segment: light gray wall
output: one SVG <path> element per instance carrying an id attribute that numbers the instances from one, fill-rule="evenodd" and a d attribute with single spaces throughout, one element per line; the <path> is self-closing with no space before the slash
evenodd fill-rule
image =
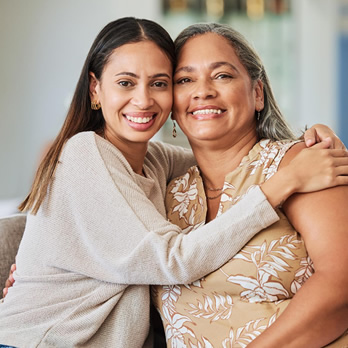
<path id="1" fill-rule="evenodd" d="M 0 201 L 10 199 L 22 199 L 29 190 L 41 152 L 47 142 L 54 138 L 62 124 L 85 57 L 94 38 L 104 25 L 117 18 L 129 15 L 163 21 L 159 0 L 0 0 Z M 298 67 L 296 71 L 298 79 L 296 91 L 296 107 L 298 111 L 295 126 L 301 127 L 305 124 L 311 125 L 316 122 L 326 123 L 336 129 L 337 119 L 336 75 L 337 5 L 341 0 L 292 0 L 297 25 L 296 44 Z M 170 30 L 173 35 L 178 33 Z"/>
<path id="2" fill-rule="evenodd" d="M 298 125 L 305 124 L 312 125 L 316 123 L 323 123 L 329 125 L 337 131 L 338 119 L 338 99 L 337 88 L 338 84 L 337 67 L 338 60 L 337 56 L 338 48 L 337 44 L 338 30 L 338 20 L 339 2 L 342 0 L 292 0 L 293 8 L 295 12 L 296 28 L 295 36 L 297 45 L 297 70 L 296 68 L 297 78 L 296 102 L 298 111 L 297 118 Z"/>
<path id="3" fill-rule="evenodd" d="M 81 69 L 91 43 L 104 25 L 117 18 L 129 15 L 157 20 L 160 13 L 159 1 L 155 0 L 72 0 L 0 0 L 0 169 L 0 200 L 23 197 L 28 193 L 41 152 L 47 142 L 54 138 L 62 124 Z"/>

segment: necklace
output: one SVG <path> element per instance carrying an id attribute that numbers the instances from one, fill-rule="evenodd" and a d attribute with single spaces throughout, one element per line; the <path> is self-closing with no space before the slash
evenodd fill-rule
<path id="1" fill-rule="evenodd" d="M 211 200 L 214 199 L 215 199 L 219 197 L 223 194 L 223 187 L 221 188 L 211 188 L 207 187 L 206 189 L 209 191 L 213 191 L 215 192 L 220 191 L 219 194 L 218 194 L 214 196 L 210 196 L 206 195 L 206 198 Z"/>
<path id="2" fill-rule="evenodd" d="M 200 169 L 198 166 L 198 168 L 202 178 L 203 184 L 206 190 L 208 191 L 219 192 L 217 195 L 212 196 L 208 196 L 208 194 L 206 194 L 206 198 L 210 200 L 212 200 L 220 197 L 223 193 L 223 187 L 219 188 L 217 188 L 207 187 L 204 182 L 205 181 L 204 178 L 203 174 Z"/>

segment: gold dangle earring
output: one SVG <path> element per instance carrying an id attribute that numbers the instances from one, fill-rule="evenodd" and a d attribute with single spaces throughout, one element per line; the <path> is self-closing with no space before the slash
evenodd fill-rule
<path id="1" fill-rule="evenodd" d="M 98 110 L 102 107 L 101 106 L 100 102 L 95 101 L 91 101 L 91 109 L 94 110 Z"/>
<path id="2" fill-rule="evenodd" d="M 172 133 L 173 138 L 176 138 L 177 137 L 176 124 L 174 120 L 172 120 L 173 124 L 173 128 Z"/>

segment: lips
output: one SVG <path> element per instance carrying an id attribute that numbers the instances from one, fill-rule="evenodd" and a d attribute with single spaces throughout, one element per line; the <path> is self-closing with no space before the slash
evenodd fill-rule
<path id="1" fill-rule="evenodd" d="M 194 115 L 199 115 L 212 114 L 216 113 L 214 114 L 221 114 L 223 111 L 220 109 L 200 109 L 202 110 L 198 110 L 191 113 Z"/>
<path id="2" fill-rule="evenodd" d="M 220 117 L 226 110 L 214 105 L 201 105 L 203 106 L 198 106 L 192 109 L 189 113 L 198 119 L 213 118 Z"/>
<path id="3" fill-rule="evenodd" d="M 130 113 L 124 114 L 124 118 L 125 116 L 127 120 L 138 124 L 144 124 L 148 123 L 152 120 L 158 115 L 155 113 L 145 112 L 147 113 Z"/>

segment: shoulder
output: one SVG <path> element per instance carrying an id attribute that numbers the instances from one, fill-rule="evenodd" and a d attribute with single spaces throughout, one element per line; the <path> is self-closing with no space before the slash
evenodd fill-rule
<path id="1" fill-rule="evenodd" d="M 280 167 L 282 167 L 288 165 L 291 161 L 291 160 L 295 158 L 297 154 L 299 154 L 302 150 L 306 148 L 306 146 L 304 142 L 302 141 L 300 142 L 294 142 L 290 148 L 284 154 L 283 158 L 281 162 Z"/>
<path id="2" fill-rule="evenodd" d="M 86 153 L 91 151 L 92 147 L 95 147 L 95 138 L 96 134 L 93 132 L 81 132 L 76 134 L 66 141 L 66 142 L 63 148 L 62 155 L 62 156 L 66 157 L 70 155 L 80 155 L 80 156 Z"/>
<path id="3" fill-rule="evenodd" d="M 299 142 L 297 139 L 296 141 L 290 140 L 286 140 L 272 141 L 269 139 L 263 139 L 258 142 L 258 144 L 259 152 L 263 153 L 267 152 L 268 153 L 273 153 L 273 154 L 278 152 L 281 153 L 285 153 Z"/>
<path id="4" fill-rule="evenodd" d="M 169 158 L 178 156 L 192 156 L 193 158 L 192 150 L 178 146 L 158 141 L 153 141 L 149 142 L 148 150 L 148 154 L 155 156 L 161 156 L 169 159 Z"/>

